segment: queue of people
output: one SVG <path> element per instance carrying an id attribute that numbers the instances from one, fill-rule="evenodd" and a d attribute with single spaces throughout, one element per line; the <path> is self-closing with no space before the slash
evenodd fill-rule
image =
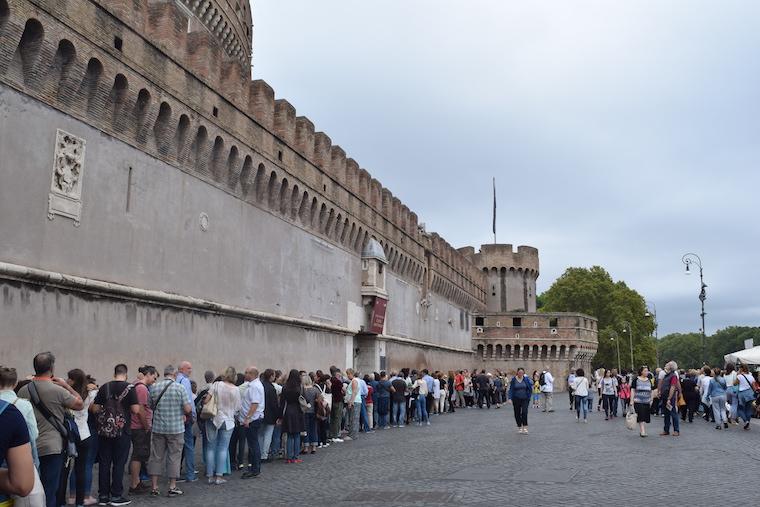
<path id="1" fill-rule="evenodd" d="M 20 381 L 15 368 L 0 367 L 0 458 L 0 507 L 13 496 L 25 497 L 35 490 L 40 506 L 128 505 L 131 495 L 163 496 L 161 481 L 165 480 L 165 497 L 182 497 L 181 483 L 197 481 L 196 444 L 200 439 L 200 456 L 207 484 L 220 487 L 236 472 L 242 480 L 258 478 L 264 464 L 281 458 L 287 464 L 301 464 L 308 456 L 334 444 L 343 444 L 377 431 L 413 425 L 430 427 L 432 417 L 470 408 L 489 409 L 511 404 L 518 433 L 527 436 L 529 407 L 553 413 L 554 376 L 546 370 L 528 375 L 522 367 L 510 376 L 501 372 L 405 370 L 362 375 L 353 369 L 309 372 L 292 369 L 286 372 L 249 366 L 242 373 L 229 366 L 219 376 L 207 370 L 201 387 L 193 379 L 193 367 L 188 361 L 158 369 L 145 364 L 132 379 L 125 364 L 115 365 L 112 379 L 100 385 L 81 369 L 69 370 L 66 380 L 55 375 L 55 356 L 44 351 L 33 358 L 34 376 Z M 645 365 L 635 373 L 601 369 L 587 375 L 581 368 L 566 377 L 570 404 L 578 422 L 587 423 L 597 395 L 597 411 L 604 409 L 605 420 L 613 420 L 620 413 L 635 421 L 643 438 L 652 416 L 663 415 L 663 435 L 680 435 L 679 423 L 700 414 L 723 430 L 741 420 L 746 431 L 755 413 L 758 383 L 747 367 L 680 371 L 673 361 L 651 373 Z M 94 463 L 98 463 L 97 497 L 92 487 Z M 130 481 L 125 491 L 125 470 Z"/>

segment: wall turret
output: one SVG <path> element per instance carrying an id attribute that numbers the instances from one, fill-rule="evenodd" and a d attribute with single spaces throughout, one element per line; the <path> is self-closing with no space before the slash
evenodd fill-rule
<path id="1" fill-rule="evenodd" d="M 536 312 L 536 281 L 539 275 L 539 264 L 538 249 L 528 246 L 518 246 L 516 253 L 511 244 L 483 244 L 479 253 L 475 253 L 468 247 L 459 250 L 465 257 L 469 258 L 474 265 L 484 273 L 487 278 L 487 292 L 486 299 L 488 312 L 512 312 L 519 311 Z"/>

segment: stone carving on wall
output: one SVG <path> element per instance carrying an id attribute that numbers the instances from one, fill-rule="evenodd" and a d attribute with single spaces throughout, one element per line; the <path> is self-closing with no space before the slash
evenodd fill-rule
<path id="1" fill-rule="evenodd" d="M 73 219 L 75 226 L 79 226 L 81 218 L 81 196 L 85 149 L 85 140 L 62 130 L 57 129 L 53 171 L 49 199 L 48 219 L 52 220 L 57 215 Z"/>

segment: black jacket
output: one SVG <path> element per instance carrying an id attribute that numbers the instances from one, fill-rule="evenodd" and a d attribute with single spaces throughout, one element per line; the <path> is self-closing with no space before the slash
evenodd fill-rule
<path id="1" fill-rule="evenodd" d="M 264 424 L 275 424 L 280 414 L 280 410 L 276 391 L 273 385 L 268 381 L 263 381 L 262 383 L 264 387 L 265 397 L 264 420 Z"/>

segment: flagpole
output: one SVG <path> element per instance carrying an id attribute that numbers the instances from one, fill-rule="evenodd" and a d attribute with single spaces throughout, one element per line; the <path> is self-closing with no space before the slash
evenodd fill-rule
<path id="1" fill-rule="evenodd" d="M 492 229 L 494 241 L 494 246 L 496 243 L 496 194 L 495 177 L 493 177 L 493 212 Z"/>

